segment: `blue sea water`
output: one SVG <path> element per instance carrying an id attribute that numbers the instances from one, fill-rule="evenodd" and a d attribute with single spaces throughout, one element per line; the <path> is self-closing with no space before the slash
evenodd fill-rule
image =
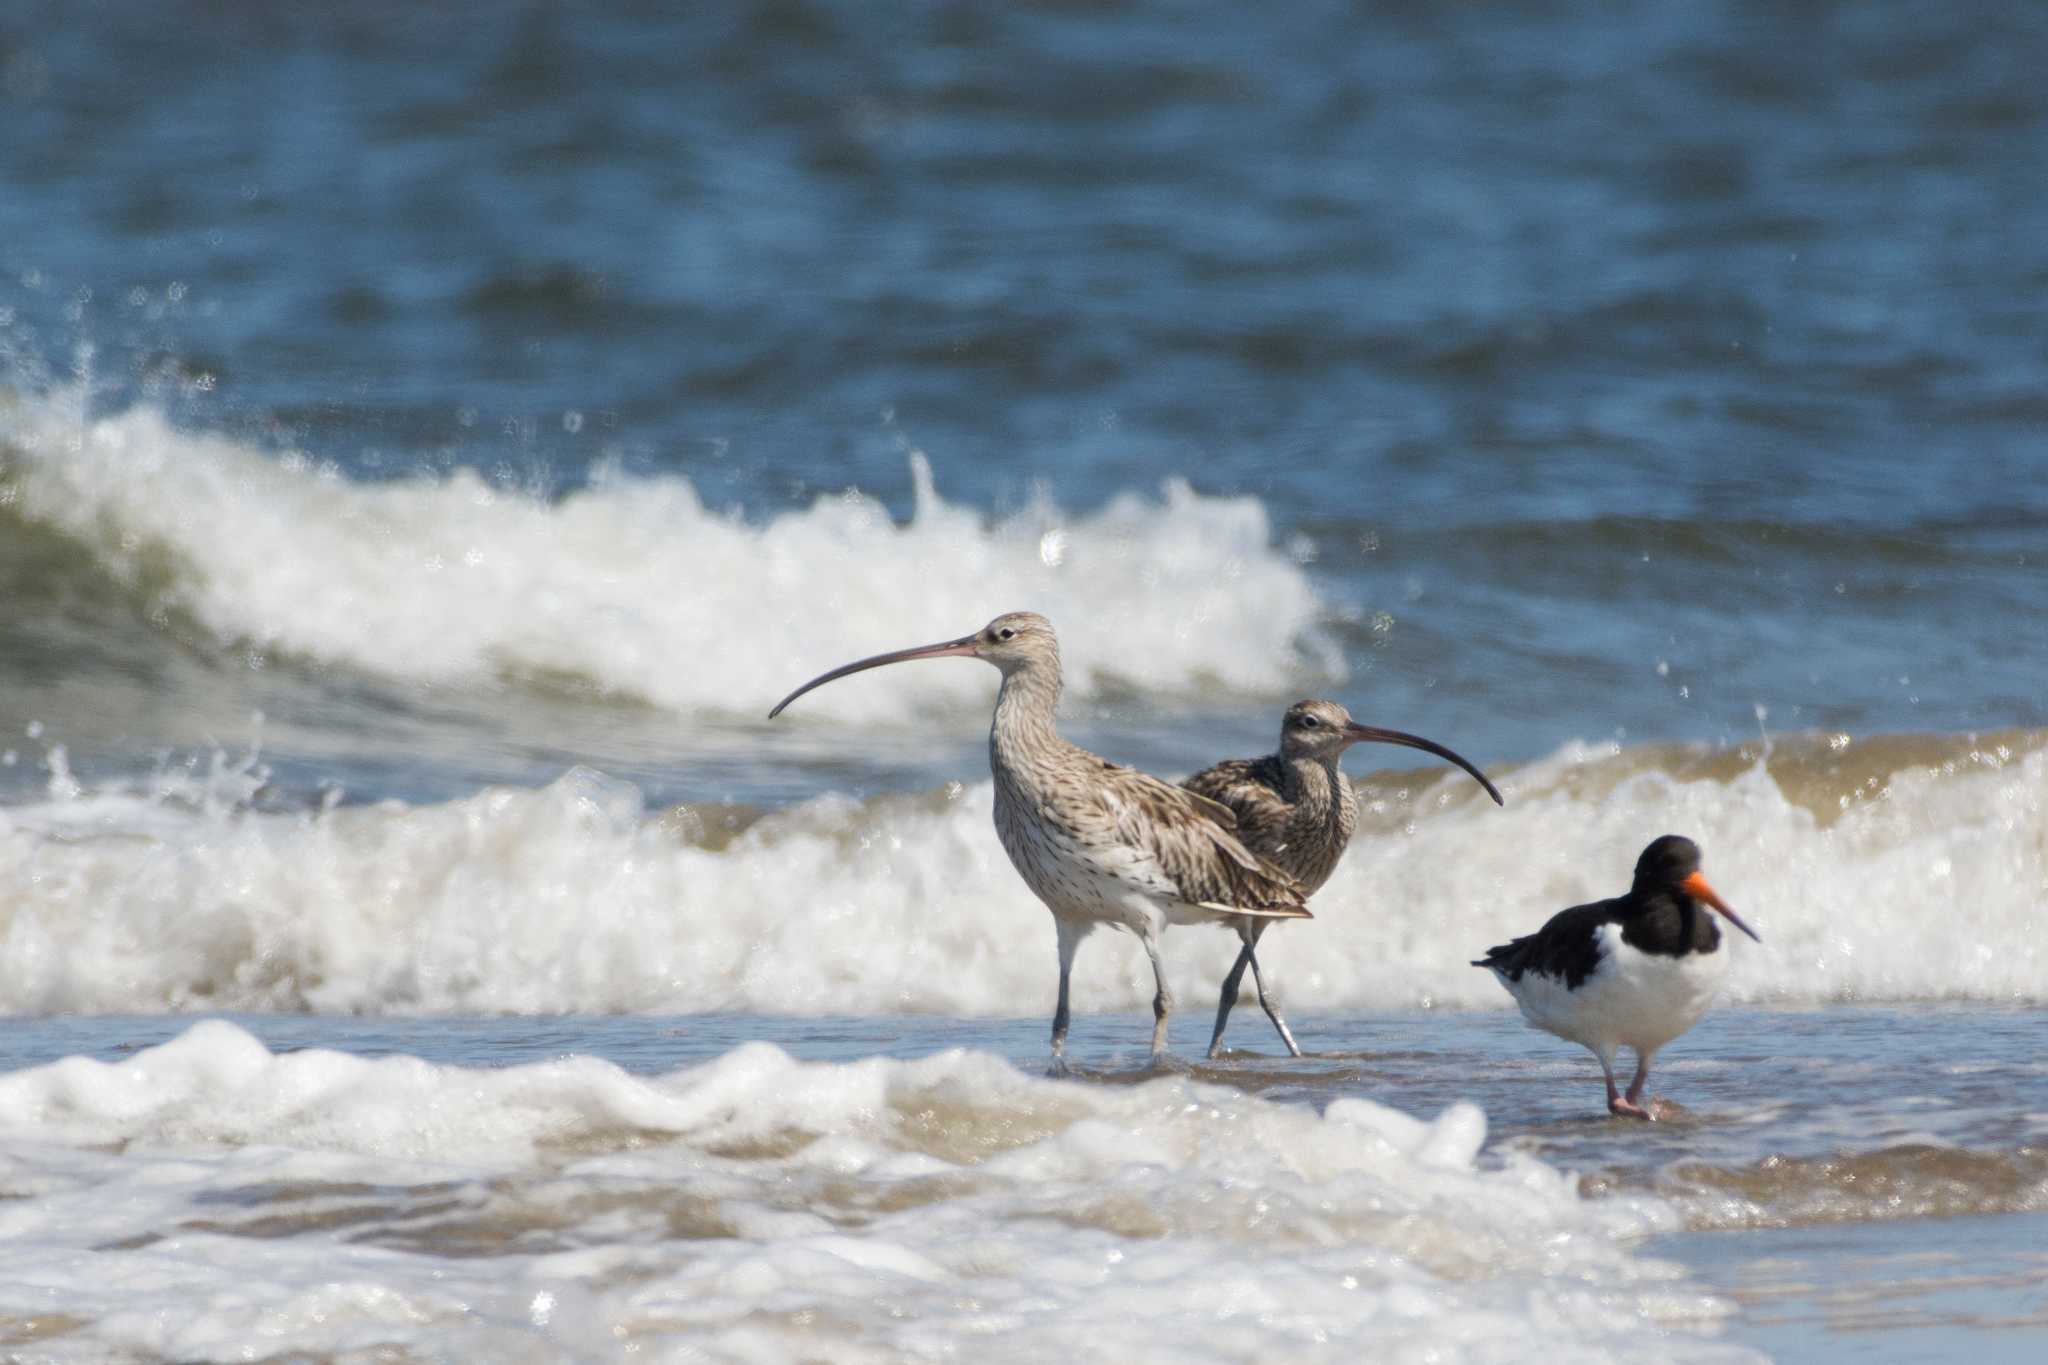
<path id="1" fill-rule="evenodd" d="M 150 408 L 265 451 L 291 447 L 353 482 L 472 467 L 494 486 L 558 497 L 604 470 L 687 480 L 704 504 L 760 527 L 849 488 L 910 516 L 913 448 L 928 452 L 946 500 L 996 519 L 1045 493 L 1070 516 L 1179 477 L 1204 494 L 1254 497 L 1316 600 L 1302 626 L 1327 646 L 1223 695 L 1094 695 L 1117 733 L 1180 722 L 1203 756 L 1265 741 L 1273 704 L 1318 684 L 1493 758 L 1531 758 L 1568 739 L 1747 738 L 1759 727 L 1950 731 L 2042 725 L 2042 642 L 2024 623 L 2045 606 L 2041 290 L 2048 280 L 2041 14 L 2030 6 L 1315 5 L 1223 21 L 1172 5 L 859 7 L 805 2 L 686 7 L 354 6 L 330 15 L 177 4 L 91 13 L 29 3 L 0 20 L 8 115 L 0 153 L 0 306 L 11 385 L 28 394 L 82 382 L 90 412 Z M 4 614 L 7 723 L 53 719 L 52 674 L 97 673 L 133 747 L 227 739 L 255 708 L 374 744 L 394 711 L 423 718 L 468 776 L 515 771 L 492 727 L 560 732 L 568 752 L 714 743 L 727 729 L 694 706 L 623 719 L 477 679 L 454 702 L 344 658 L 292 660 L 253 681 L 215 628 L 173 643 L 143 628 L 132 592 L 97 585 L 69 539 L 18 553 Z M 775 762 L 675 796 L 788 799 L 805 785 Z M 342 769 L 354 796 L 444 788 L 389 762 Z M 770 616 L 833 608 L 859 586 L 835 581 L 761 599 Z M 825 651 L 729 703 L 754 718 Z M 560 687 L 645 695 L 593 662 Z M 937 777 L 910 758 L 856 774 L 892 785 Z M 239 535 L 216 499 L 181 514 Z M 422 574 L 417 612 L 445 611 Z"/>

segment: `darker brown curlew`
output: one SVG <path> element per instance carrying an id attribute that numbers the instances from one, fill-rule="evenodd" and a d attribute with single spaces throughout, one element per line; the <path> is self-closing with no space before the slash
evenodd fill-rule
<path id="1" fill-rule="evenodd" d="M 1417 735 L 1356 723 L 1342 704 L 1326 700 L 1303 700 L 1290 707 L 1284 716 L 1278 752 L 1257 759 L 1224 761 L 1185 780 L 1183 786 L 1232 810 L 1236 832 L 1247 847 L 1293 876 L 1306 894 L 1312 894 L 1327 881 L 1350 842 L 1356 823 L 1356 798 L 1338 760 L 1352 744 L 1363 742 L 1394 744 L 1430 752 L 1466 770 L 1499 805 L 1502 795 L 1478 768 L 1450 749 Z M 1223 985 L 1209 1056 L 1216 1057 L 1247 964 L 1251 967 L 1260 1003 L 1292 1056 L 1302 1055 L 1285 1022 L 1267 994 L 1254 950 L 1266 922 L 1240 919 L 1235 925 L 1244 944 Z"/>

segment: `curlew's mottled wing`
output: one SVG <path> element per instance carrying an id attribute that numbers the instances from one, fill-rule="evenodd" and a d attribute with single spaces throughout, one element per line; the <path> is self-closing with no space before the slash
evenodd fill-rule
<path id="1" fill-rule="evenodd" d="M 1348 846 L 1357 817 L 1351 785 L 1340 773 L 1324 776 L 1321 769 L 1309 764 L 1294 784 L 1294 800 L 1284 794 L 1288 789 L 1285 759 L 1270 755 L 1258 759 L 1226 761 L 1194 775 L 1182 783 L 1187 789 L 1231 808 L 1235 817 L 1234 829 L 1246 846 L 1293 877 L 1307 894 L 1312 894 L 1326 882 Z"/>
<path id="2" fill-rule="evenodd" d="M 1250 914 L 1284 918 L 1310 918 L 1302 889 L 1288 873 L 1254 853 L 1228 826 L 1229 809 L 1205 796 L 1181 789 L 1137 770 L 1105 764 L 1097 770 L 1084 801 L 1091 803 L 1118 843 L 1139 852 L 1170 884 L 1175 894 L 1188 902 Z"/>
<path id="3" fill-rule="evenodd" d="M 1271 755 L 1257 759 L 1226 760 L 1191 776 L 1182 782 L 1182 788 L 1232 811 L 1232 827 L 1247 846 L 1270 858 L 1288 839 L 1292 809 L 1281 794 L 1280 761 Z"/>

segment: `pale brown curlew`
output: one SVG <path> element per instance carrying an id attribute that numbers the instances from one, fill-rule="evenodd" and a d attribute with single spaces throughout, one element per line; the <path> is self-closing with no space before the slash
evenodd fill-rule
<path id="1" fill-rule="evenodd" d="M 960 639 L 874 656 L 832 670 L 798 687 L 769 713 L 772 718 L 805 692 L 848 674 L 896 662 L 952 656 L 980 658 L 1002 672 L 990 734 L 990 759 L 995 789 L 994 819 L 999 838 L 1021 877 L 1054 916 L 1060 978 L 1051 1042 L 1054 1071 L 1063 1071 L 1072 963 L 1080 941 L 1100 924 L 1134 932 L 1144 946 L 1155 976 L 1153 1057 L 1165 1053 L 1172 1000 L 1158 942 L 1168 925 L 1310 916 L 1294 879 L 1250 851 L 1231 830 L 1232 812 L 1202 796 L 1080 749 L 1057 734 L 1055 714 L 1063 683 L 1057 641 L 1050 622 L 1035 613 L 1011 612 Z"/>

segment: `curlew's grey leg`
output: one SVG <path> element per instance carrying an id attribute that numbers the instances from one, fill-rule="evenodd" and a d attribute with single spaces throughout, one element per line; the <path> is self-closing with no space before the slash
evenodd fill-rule
<path id="1" fill-rule="evenodd" d="M 1056 1076 L 1066 1075 L 1067 1069 L 1064 1052 L 1070 1017 L 1069 1004 L 1070 973 L 1076 950 L 1082 934 L 1063 919 L 1055 919 L 1059 962 L 1059 976 L 1056 1009 L 1052 1024 L 1050 1073 Z"/>
<path id="2" fill-rule="evenodd" d="M 1154 1002 L 1155 1025 L 1152 1042 L 1152 1055 L 1155 1060 L 1165 1054 L 1168 1034 L 1168 1023 L 1173 1001 L 1155 936 L 1147 933 L 1142 939 L 1155 974 L 1156 991 Z"/>
<path id="3" fill-rule="evenodd" d="M 1283 1018 L 1268 997 L 1252 944 L 1248 942 L 1241 955 L 1249 960 L 1261 1006 L 1277 1030 L 1291 1057 L 1298 1058 L 1303 1055 Z"/>
<path id="4" fill-rule="evenodd" d="M 1237 997 L 1241 980 L 1246 969 L 1252 960 L 1252 944 L 1250 938 L 1246 938 L 1244 945 L 1222 986 L 1214 1029 L 1208 1055 L 1212 1059 L 1218 1056 L 1221 1050 L 1221 1044 L 1228 1018 Z"/>
<path id="5" fill-rule="evenodd" d="M 1216 1023 L 1208 1054 L 1212 1059 L 1220 1055 L 1222 1039 L 1229 1015 L 1236 1002 L 1243 975 L 1248 965 L 1253 972 L 1262 1008 L 1273 1022 L 1291 1056 L 1298 1057 L 1302 1055 L 1285 1023 L 1267 996 L 1255 955 L 1255 946 L 1270 921 L 1254 918 L 1238 920 L 1235 926 L 1244 946 L 1225 980 L 1220 996 Z"/>

